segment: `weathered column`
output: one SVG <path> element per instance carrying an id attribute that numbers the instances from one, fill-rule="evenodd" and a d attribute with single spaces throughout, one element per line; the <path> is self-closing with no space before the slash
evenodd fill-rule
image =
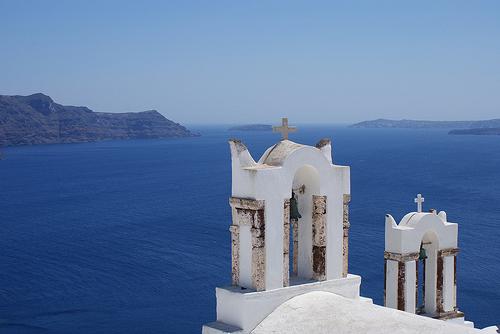
<path id="1" fill-rule="evenodd" d="M 418 257 L 415 259 L 410 259 L 404 262 L 405 270 L 405 294 L 404 298 L 405 298 L 404 310 L 407 312 L 414 313 L 416 312 L 417 304 L 416 294 L 417 292 L 417 281 L 416 272 Z"/>
<path id="2" fill-rule="evenodd" d="M 384 297 L 385 306 L 412 313 L 415 313 L 416 305 L 416 274 L 416 263 L 419 253 L 410 253 L 404 254 L 385 252 L 384 256 L 385 260 L 385 266 L 384 264 L 385 274 Z"/>
<path id="3" fill-rule="evenodd" d="M 419 270 L 418 265 L 419 267 L 418 259 L 415 263 L 415 313 L 418 314 L 418 280 Z"/>
<path id="4" fill-rule="evenodd" d="M 239 234 L 239 226 L 237 225 L 231 225 L 229 231 L 230 229 L 231 235 L 231 243 L 232 249 L 231 247 L 232 269 L 232 285 L 239 285 L 239 274 L 240 270 L 239 265 L 239 249 L 240 245 Z"/>
<path id="5" fill-rule="evenodd" d="M 344 194 L 343 197 L 343 270 L 342 277 L 347 277 L 348 271 L 348 240 L 350 223 L 349 222 L 349 205 L 351 198 L 350 194 Z"/>
<path id="6" fill-rule="evenodd" d="M 398 273 L 397 277 L 398 279 L 398 283 L 397 288 L 398 286 L 397 303 L 397 309 L 400 310 L 404 311 L 405 309 L 405 286 L 406 280 L 405 269 L 405 263 L 401 261 L 398 261 Z"/>
<path id="7" fill-rule="evenodd" d="M 289 260 L 290 262 L 289 256 L 290 234 L 290 200 L 284 200 L 284 218 L 283 225 L 284 223 L 283 236 L 283 287 L 289 286 Z"/>
<path id="8" fill-rule="evenodd" d="M 298 275 L 298 246 L 299 242 L 298 237 L 299 236 L 298 231 L 298 219 L 292 219 L 293 239 L 293 275 Z"/>
<path id="9" fill-rule="evenodd" d="M 437 267 L 436 300 L 437 316 L 442 319 L 451 318 L 461 316 L 463 316 L 463 313 L 458 311 L 456 303 L 456 259 L 459 249 L 457 248 L 449 248 L 449 249 L 438 250 Z"/>
<path id="10" fill-rule="evenodd" d="M 326 217 L 327 212 L 326 203 L 326 196 L 319 196 L 313 195 L 313 215 L 312 219 L 313 245 L 313 279 L 321 281 L 326 279 Z"/>
<path id="11" fill-rule="evenodd" d="M 254 216 L 254 221 L 251 229 L 252 233 L 252 280 L 254 288 L 258 291 L 265 290 L 265 232 L 264 209 L 260 210 L 257 210 Z"/>
<path id="12" fill-rule="evenodd" d="M 444 312 L 443 303 L 443 280 L 444 282 L 443 275 L 443 257 L 438 254 L 437 259 L 437 269 L 436 290 L 436 312 L 438 315 L 443 313 Z"/>
<path id="13" fill-rule="evenodd" d="M 231 228 L 232 238 L 232 272 L 233 284 L 242 285 L 243 282 L 250 282 L 251 287 L 259 291 L 265 290 L 265 231 L 264 208 L 264 201 L 251 199 L 231 197 L 229 201 L 232 208 L 233 224 Z M 241 277 L 243 272 L 248 274 Z M 243 240 L 250 240 L 243 244 Z"/>
<path id="14" fill-rule="evenodd" d="M 391 308 L 397 309 L 398 295 L 398 261 L 389 259 L 388 255 L 384 253 L 384 306 Z"/>

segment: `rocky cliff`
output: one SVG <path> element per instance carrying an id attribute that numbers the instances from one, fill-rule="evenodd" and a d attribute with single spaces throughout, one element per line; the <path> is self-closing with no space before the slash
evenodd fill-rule
<path id="1" fill-rule="evenodd" d="M 351 125 L 351 127 L 358 128 L 445 128 L 458 129 L 481 128 L 496 128 L 500 127 L 500 119 L 496 119 L 475 121 L 442 121 L 408 120 L 400 120 L 379 119 L 375 120 L 362 122 Z"/>
<path id="2" fill-rule="evenodd" d="M 27 96 L 10 96 L 0 95 L 0 146 L 26 145 L 39 144 L 86 142 L 110 139 L 128 139 L 151 138 L 183 137 L 194 136 L 191 132 L 184 127 L 166 118 L 154 110 L 141 112 L 119 113 L 110 113 L 94 112 L 86 107 L 65 106 L 55 103 L 49 96 L 40 93 Z"/>
<path id="3" fill-rule="evenodd" d="M 472 129 L 460 129 L 452 130 L 448 133 L 451 135 L 500 135 L 500 128 L 474 128 Z"/>

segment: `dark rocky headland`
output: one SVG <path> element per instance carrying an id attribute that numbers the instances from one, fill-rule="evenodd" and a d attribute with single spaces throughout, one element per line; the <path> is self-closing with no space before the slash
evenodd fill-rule
<path id="1" fill-rule="evenodd" d="M 500 128 L 474 128 L 472 129 L 458 129 L 452 130 L 448 133 L 451 135 L 500 135 Z"/>
<path id="2" fill-rule="evenodd" d="M 31 145 L 40 144 L 88 142 L 103 140 L 120 139 L 135 139 L 181 137 L 196 136 L 183 126 L 168 119 L 155 110 L 140 112 L 114 113 L 95 112 L 86 107 L 64 106 L 54 102 L 49 96 L 39 93 L 27 96 L 14 96 L 0 95 L 0 146 Z"/>
<path id="3" fill-rule="evenodd" d="M 365 121 L 351 125 L 351 127 L 358 128 L 413 128 L 417 129 L 424 128 L 462 129 L 485 128 L 500 128 L 500 119 L 483 120 L 475 121 L 437 121 L 415 120 L 400 120 L 378 119 L 377 120 Z"/>

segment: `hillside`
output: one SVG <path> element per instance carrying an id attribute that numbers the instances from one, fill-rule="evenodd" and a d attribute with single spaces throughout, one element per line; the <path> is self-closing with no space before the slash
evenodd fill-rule
<path id="1" fill-rule="evenodd" d="M 460 129 L 483 128 L 500 128 L 500 119 L 473 121 L 437 121 L 415 120 L 400 120 L 378 119 L 377 120 L 365 121 L 351 125 L 351 127 L 358 128 L 439 128 Z"/>
<path id="2" fill-rule="evenodd" d="M 500 128 L 473 128 L 471 129 L 460 129 L 452 130 L 448 133 L 451 135 L 500 135 Z"/>
<path id="3" fill-rule="evenodd" d="M 155 110 L 141 112 L 113 113 L 94 112 L 86 107 L 64 106 L 54 102 L 49 96 L 39 93 L 27 96 L 12 96 L 0 95 L 0 146 L 28 145 L 39 144 L 85 142 L 114 139 L 166 138 L 171 137 L 185 137 L 194 135 L 184 127 L 166 118 Z"/>

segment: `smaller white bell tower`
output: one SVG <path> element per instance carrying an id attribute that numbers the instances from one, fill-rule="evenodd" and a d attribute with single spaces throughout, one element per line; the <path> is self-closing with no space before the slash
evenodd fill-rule
<path id="1" fill-rule="evenodd" d="M 385 273 L 384 298 L 385 306 L 409 312 L 444 320 L 448 320 L 461 323 L 473 327 L 472 323 L 464 320 L 464 314 L 458 310 L 457 304 L 456 271 L 458 249 L 457 245 L 458 235 L 458 224 L 447 221 L 447 214 L 443 211 L 439 212 L 432 210 L 426 213 L 421 211 L 424 199 L 420 193 L 415 199 L 418 211 L 407 213 L 398 225 L 390 214 L 386 215 L 385 226 Z"/>

